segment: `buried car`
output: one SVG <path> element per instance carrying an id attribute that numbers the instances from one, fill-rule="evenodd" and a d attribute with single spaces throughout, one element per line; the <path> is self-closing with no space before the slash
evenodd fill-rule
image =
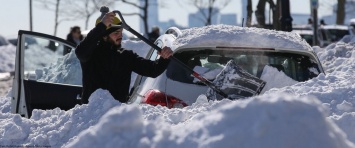
<path id="1" fill-rule="evenodd" d="M 253 28 L 244 28 L 233 26 L 222 25 L 220 26 L 210 26 L 183 30 L 181 35 L 175 40 L 171 35 L 163 35 L 156 40 L 155 44 L 162 46 L 171 45 L 174 50 L 173 56 L 207 79 L 213 81 L 229 61 L 234 61 L 237 65 L 250 74 L 263 80 L 263 71 L 268 68 L 275 69 L 290 79 L 289 81 L 302 82 L 310 79 L 324 72 L 319 60 L 311 47 L 299 36 L 294 33 L 282 32 Z M 156 78 L 151 78 L 138 76 L 134 85 L 130 100 L 133 103 L 146 103 L 154 105 L 159 105 L 171 107 L 181 107 L 189 105 L 195 102 L 199 95 L 204 94 L 212 90 L 192 76 L 191 73 L 185 70 L 175 62 L 171 62 L 165 72 Z M 159 58 L 156 50 L 151 49 L 147 56 L 148 59 L 154 60 Z M 285 82 L 276 75 L 266 81 L 276 81 L 284 86 L 290 83 Z M 263 89 L 262 93 L 274 87 L 270 86 Z"/>
<path id="2" fill-rule="evenodd" d="M 323 72 L 321 64 L 310 46 L 296 34 L 255 28 L 244 28 L 235 26 L 223 25 L 214 25 L 210 26 L 194 28 L 183 30 L 179 33 L 169 31 L 158 39 L 155 44 L 161 47 L 166 46 L 170 46 L 175 51 L 173 56 L 211 81 L 213 81 L 216 76 L 224 67 L 228 61 L 233 61 L 246 71 L 256 77 L 263 79 L 265 70 L 273 68 L 278 72 L 283 74 L 294 81 L 305 81 L 314 77 Z M 15 73 L 12 91 L 12 102 L 11 112 L 20 114 L 26 117 L 30 117 L 34 109 L 53 109 L 58 107 L 64 110 L 68 110 L 81 103 L 80 97 L 82 89 L 81 82 L 81 71 L 79 62 L 74 54 L 68 54 L 63 56 L 63 50 L 67 48 L 75 49 L 73 45 L 62 39 L 44 34 L 27 31 L 19 31 L 18 43 L 16 55 Z M 181 107 L 193 104 L 199 95 L 207 93 L 208 87 L 191 76 L 191 74 L 181 69 L 176 63 L 171 62 L 165 72 L 156 78 L 150 78 L 138 76 L 131 90 L 130 103 L 146 103 L 154 105 L 161 105 L 170 107 Z M 148 53 L 146 57 L 152 60 L 158 59 L 157 50 L 151 49 Z M 32 44 L 25 48 L 26 41 L 29 37 L 36 40 L 36 44 Z M 275 77 L 273 81 L 286 85 L 284 81 Z M 67 71 L 64 73 L 55 73 L 54 70 L 61 71 Z M 48 44 L 54 44 L 54 48 L 49 48 Z M 266 86 L 262 92 L 272 88 Z M 69 74 L 76 75 L 72 77 L 68 77 Z M 50 80 L 60 80 L 60 82 Z"/>

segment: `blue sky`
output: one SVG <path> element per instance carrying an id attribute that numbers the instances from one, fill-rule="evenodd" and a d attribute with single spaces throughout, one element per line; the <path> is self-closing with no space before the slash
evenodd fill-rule
<path id="1" fill-rule="evenodd" d="M 16 37 L 18 30 L 29 30 L 29 1 L 19 0 L 8 0 L 0 5 L 0 18 L 1 20 L 0 35 L 7 37 Z M 179 5 L 176 0 L 165 0 L 165 2 L 168 6 L 159 10 L 160 15 L 159 17 L 160 21 L 165 21 L 170 19 L 174 19 L 180 25 L 185 26 L 187 25 L 188 13 L 196 12 L 195 8 L 187 5 L 183 5 L 181 1 Z M 52 35 L 54 32 L 54 12 L 49 11 L 39 7 L 37 2 L 33 2 L 33 31 L 39 32 Z M 291 13 L 297 13 L 310 14 L 310 0 L 290 0 L 291 6 Z M 63 38 L 65 38 L 71 26 L 78 25 L 84 30 L 85 23 L 83 18 L 82 20 L 64 22 L 59 25 L 57 36 Z M 232 0 L 227 7 L 225 7 L 220 13 L 237 13 L 237 21 L 241 20 L 241 0 Z M 132 16 L 130 17 L 125 17 L 126 22 L 134 29 L 139 30 L 138 22 L 139 18 L 136 16 Z M 132 7 L 118 3 L 116 5 L 110 8 L 111 10 L 116 9 L 120 9 L 121 12 L 132 12 Z M 319 10 L 319 16 L 327 15 L 330 10 L 321 6 Z M 94 27 L 95 19 L 101 14 L 97 13 L 90 19 L 89 29 Z M 333 3 L 337 0 L 319 0 L 320 3 L 326 2 L 327 3 Z M 253 0 L 253 10 L 255 10 L 258 0 Z"/>

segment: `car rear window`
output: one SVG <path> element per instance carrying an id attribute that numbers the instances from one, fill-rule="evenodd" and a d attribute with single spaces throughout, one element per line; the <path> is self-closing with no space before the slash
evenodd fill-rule
<path id="1" fill-rule="evenodd" d="M 312 60 L 307 56 L 298 54 L 290 53 L 281 53 L 272 51 L 272 52 L 257 51 L 231 50 L 218 50 L 207 49 L 203 50 L 188 50 L 180 52 L 174 54 L 174 56 L 182 62 L 190 67 L 190 68 L 201 67 L 210 71 L 217 70 L 222 70 L 229 60 L 233 60 L 242 68 L 251 74 L 260 78 L 265 65 L 268 65 L 274 67 L 283 72 L 288 76 L 293 79 L 297 81 L 305 81 L 314 77 L 318 75 L 320 72 L 319 68 L 316 62 Z M 194 77 L 175 62 L 170 62 L 166 73 L 168 77 L 173 80 L 185 83 L 194 83 Z"/>
<path id="2" fill-rule="evenodd" d="M 330 41 L 338 41 L 342 39 L 345 35 L 349 35 L 350 34 L 348 30 L 331 29 L 330 29 L 325 32 L 327 32 L 327 36 L 332 40 Z"/>

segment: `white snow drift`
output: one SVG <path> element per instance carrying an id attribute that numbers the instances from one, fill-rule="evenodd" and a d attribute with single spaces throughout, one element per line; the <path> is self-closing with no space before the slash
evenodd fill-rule
<path id="1" fill-rule="evenodd" d="M 208 102 L 203 93 L 193 105 L 179 109 L 169 109 L 159 106 L 122 104 L 113 99 L 108 91 L 99 89 L 90 96 L 89 104 L 79 105 L 68 111 L 58 109 L 48 110 L 34 110 L 30 119 L 23 118 L 18 115 L 9 113 L 10 96 L 3 96 L 0 100 L 0 145 L 70 147 L 247 147 L 271 147 L 275 148 L 282 147 L 320 147 L 327 148 L 340 147 L 344 148 L 355 147 L 355 77 L 353 76 L 355 68 L 355 56 L 354 52 L 355 38 L 347 35 L 343 40 L 324 49 L 316 47 L 314 49 L 320 58 L 326 72 L 309 81 L 297 83 L 284 77 L 279 82 L 287 81 L 289 86 L 283 87 L 276 83 L 269 83 L 270 87 L 281 87 L 269 90 L 262 95 L 244 100 L 233 101 L 227 100 Z M 272 31 L 263 29 L 235 27 L 223 25 L 205 27 L 183 30 L 183 36 L 177 40 L 177 45 L 184 45 L 188 42 L 192 43 L 203 42 L 210 45 L 215 41 L 219 43 L 227 43 L 231 37 L 236 37 L 244 40 L 245 44 L 265 46 L 271 44 L 282 47 L 309 49 L 305 42 L 294 34 Z M 73 67 L 77 69 L 77 65 L 69 54 L 46 71 L 42 71 L 42 79 L 53 81 L 71 81 L 75 79 L 67 78 L 59 79 L 56 73 L 61 73 L 65 76 L 70 77 L 69 70 Z M 138 41 L 133 49 L 139 53 L 143 52 L 138 45 L 143 43 Z M 199 34 L 207 31 L 210 35 Z M 132 44 L 125 41 L 127 45 Z M 145 45 L 145 49 L 150 48 Z"/>

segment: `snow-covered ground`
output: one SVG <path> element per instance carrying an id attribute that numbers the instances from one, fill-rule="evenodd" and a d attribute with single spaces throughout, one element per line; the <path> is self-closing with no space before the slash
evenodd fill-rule
<path id="1" fill-rule="evenodd" d="M 15 65 L 16 47 L 11 44 L 3 46 L 0 46 L 0 73 L 7 72 L 9 72 L 14 71 Z"/>
<path id="2" fill-rule="evenodd" d="M 159 106 L 122 104 L 113 99 L 109 92 L 100 89 L 93 93 L 89 100 L 89 104 L 79 105 L 68 111 L 58 109 L 50 110 L 34 110 L 30 119 L 23 118 L 18 115 L 10 113 L 10 96 L 4 96 L 0 98 L 0 146 L 41 146 L 64 147 L 247 147 L 270 147 L 274 148 L 293 147 L 305 147 L 340 148 L 355 147 L 355 79 L 353 75 L 355 68 L 355 37 L 347 36 L 337 43 L 330 45 L 326 48 L 313 47 L 320 59 L 326 72 L 311 80 L 284 87 L 272 89 L 259 96 L 243 100 L 234 101 L 226 100 L 208 102 L 205 95 L 199 96 L 193 105 L 183 108 L 169 109 Z M 253 38 L 258 40 L 249 44 L 264 45 L 270 44 L 270 39 L 277 38 L 277 44 L 285 44 L 289 39 L 294 41 L 286 46 L 297 47 L 305 42 L 296 38 L 289 38 L 283 33 L 279 36 L 273 36 L 275 31 L 245 28 L 241 28 L 239 32 L 251 32 L 251 36 L 242 36 L 246 39 Z M 69 62 L 73 55 L 69 55 L 50 68 L 39 72 L 42 80 L 55 82 L 61 81 L 58 76 L 60 72 L 69 78 L 68 69 L 64 65 L 72 64 L 75 68 L 75 61 Z M 194 28 L 182 32 L 186 35 L 196 32 L 214 32 L 216 35 L 228 29 L 221 25 L 208 28 Z M 125 41 L 126 47 L 133 49 L 142 56 L 149 47 L 141 42 Z M 195 42 L 206 40 L 213 41 L 211 36 L 202 36 L 192 39 L 182 38 L 180 43 Z M 228 42 L 228 35 L 222 40 L 216 40 L 220 42 Z M 271 88 L 280 84 L 269 84 Z M 143 46 L 143 50 L 136 50 Z"/>
<path id="3" fill-rule="evenodd" d="M 2 96 L 6 95 L 6 94 L 11 87 L 12 83 L 12 77 L 11 77 L 9 72 L 13 72 L 15 68 L 15 61 L 16 51 L 16 47 L 11 44 L 7 44 L 9 45 L 0 46 L 0 96 Z"/>

